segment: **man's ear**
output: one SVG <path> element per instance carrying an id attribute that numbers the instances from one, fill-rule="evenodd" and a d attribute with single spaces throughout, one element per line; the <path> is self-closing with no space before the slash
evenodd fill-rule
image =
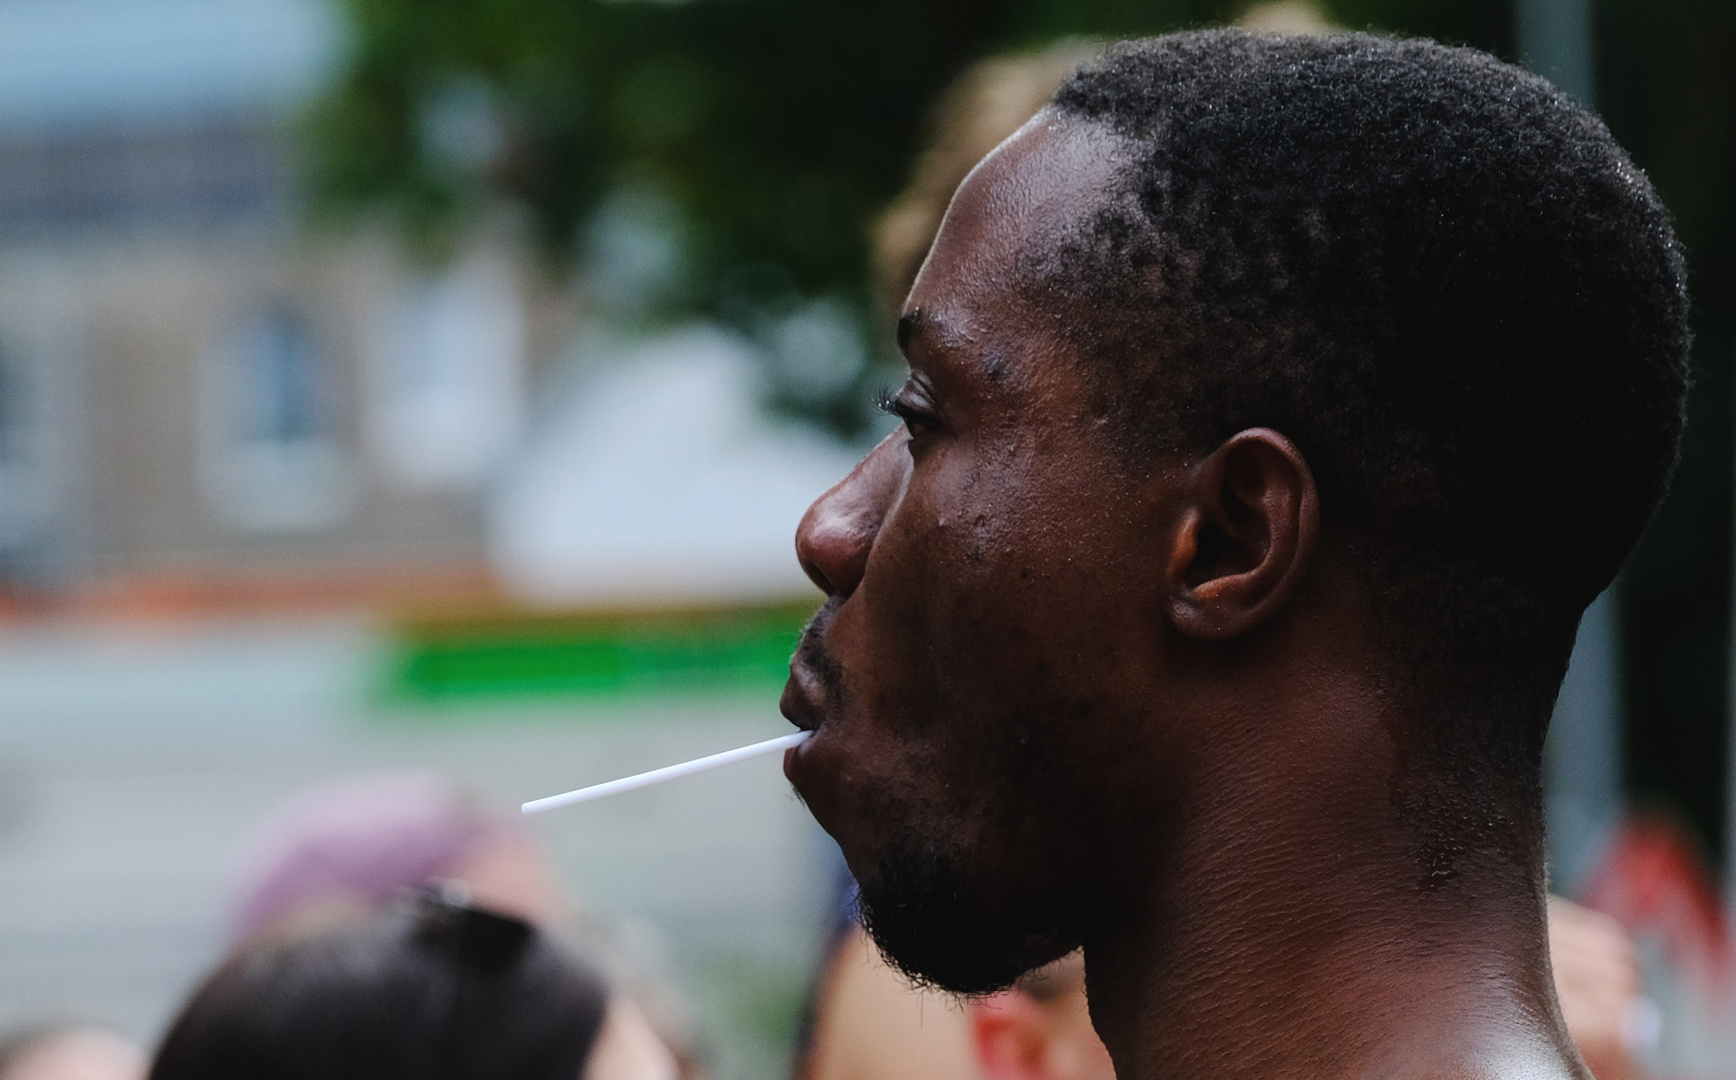
<path id="1" fill-rule="evenodd" d="M 1206 641 L 1224 641 L 1257 626 L 1280 608 L 1294 591 L 1311 561 L 1319 533 L 1318 496 L 1312 472 L 1296 447 L 1284 436 L 1268 428 L 1242 430 L 1189 469 L 1183 484 L 1185 504 L 1176 522 L 1167 575 L 1168 615 L 1184 635 Z"/>

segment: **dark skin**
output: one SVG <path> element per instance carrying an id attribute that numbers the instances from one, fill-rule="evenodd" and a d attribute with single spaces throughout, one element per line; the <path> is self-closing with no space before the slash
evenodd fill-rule
<path id="1" fill-rule="evenodd" d="M 829 599 L 793 662 L 784 713 L 816 736 L 786 756 L 785 770 L 860 881 L 872 931 L 895 964 L 950 989 L 981 991 L 1083 943 L 1092 1017 L 1122 1077 L 1587 1077 L 1562 1026 L 1547 966 L 1541 865 L 1530 836 L 1504 848 L 1455 848 L 1449 874 L 1419 858 L 1419 829 L 1401 808 L 1429 787 L 1416 714 L 1380 647 L 1347 549 L 1323 522 L 1310 465 L 1280 431 L 1247 429 L 1210 450 L 1133 463 L 1118 447 L 1076 333 L 1061 335 L 1062 321 L 1090 315 L 1047 308 L 1041 289 L 1021 288 L 1020 257 L 1071 236 L 1111 178 L 1124 148 L 1113 133 L 1043 113 L 981 165 L 960 190 L 906 307 L 899 334 L 912 372 L 894 405 L 907 422 L 809 510 L 796 537 L 801 562 Z"/>

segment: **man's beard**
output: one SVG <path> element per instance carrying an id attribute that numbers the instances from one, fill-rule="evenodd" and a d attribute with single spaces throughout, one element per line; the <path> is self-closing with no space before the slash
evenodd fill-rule
<path id="1" fill-rule="evenodd" d="M 1035 898 L 1028 892 L 970 882 L 955 858 L 909 835 L 890 840 L 871 879 L 859 883 L 860 921 L 889 963 L 916 983 L 960 994 L 987 994 L 1007 988 L 1021 975 L 1066 955 L 1078 946 L 1077 934 L 1067 932 L 1061 919 L 1028 906 Z"/>

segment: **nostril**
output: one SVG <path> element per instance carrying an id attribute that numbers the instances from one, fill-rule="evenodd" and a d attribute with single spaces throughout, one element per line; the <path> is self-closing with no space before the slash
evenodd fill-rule
<path id="1" fill-rule="evenodd" d="M 797 556 L 801 567 L 812 582 L 824 593 L 829 596 L 835 595 L 835 590 L 827 576 L 817 563 L 806 552 L 799 536 L 797 546 Z"/>

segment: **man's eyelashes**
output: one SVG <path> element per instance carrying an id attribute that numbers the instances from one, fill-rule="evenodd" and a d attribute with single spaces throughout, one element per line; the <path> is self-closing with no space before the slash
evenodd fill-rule
<path id="1" fill-rule="evenodd" d="M 911 437 L 915 438 L 939 426 L 939 418 L 933 411 L 911 400 L 911 391 L 908 384 L 896 393 L 884 388 L 876 394 L 875 404 L 881 411 L 897 417 L 904 423 Z"/>

